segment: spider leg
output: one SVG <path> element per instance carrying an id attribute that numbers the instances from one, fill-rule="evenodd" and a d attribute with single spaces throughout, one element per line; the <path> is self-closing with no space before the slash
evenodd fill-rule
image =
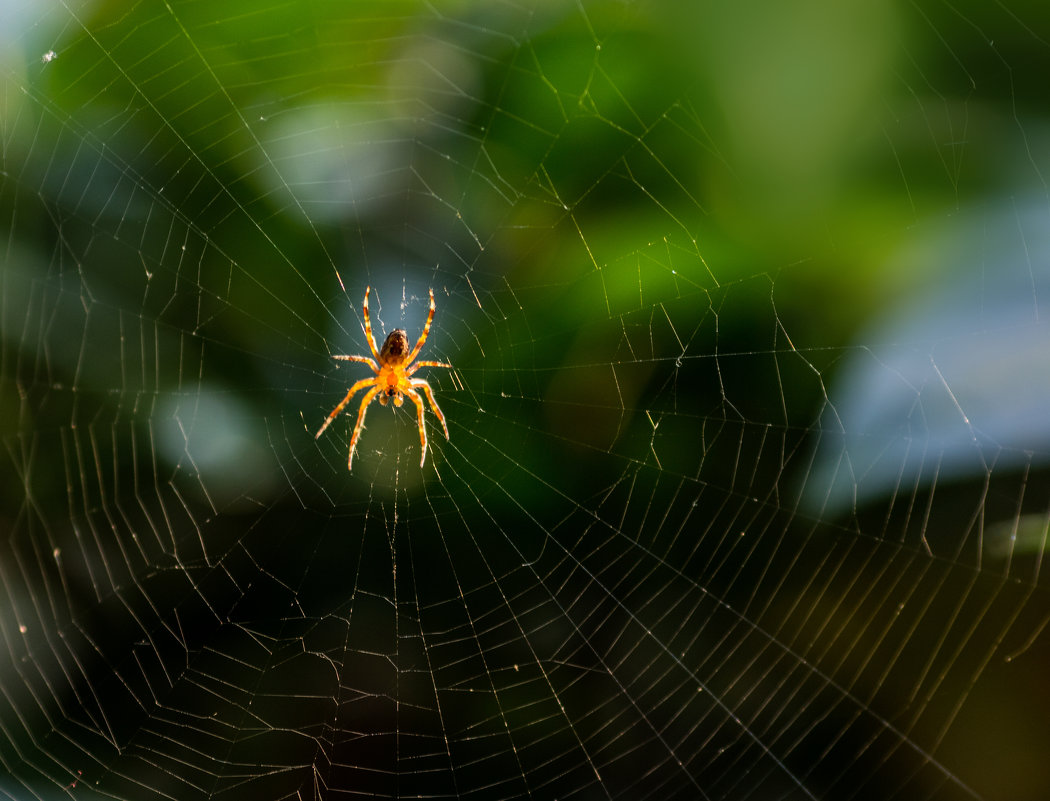
<path id="1" fill-rule="evenodd" d="M 374 385 L 376 379 L 370 378 L 360 380 L 353 384 L 342 401 L 334 409 L 327 418 L 315 436 L 317 440 L 330 424 L 339 414 L 350 400 L 355 393 L 367 386 Z"/>
<path id="2" fill-rule="evenodd" d="M 380 387 L 375 386 L 366 393 L 362 399 L 353 431 L 349 447 L 348 464 L 348 470 L 350 470 L 352 465 L 352 460 L 357 441 L 363 426 L 364 419 L 368 404 L 375 396 L 380 391 Z"/>
<path id="3" fill-rule="evenodd" d="M 370 286 L 366 288 L 363 306 L 363 314 L 365 330 L 366 335 L 371 352 L 377 364 L 380 362 L 379 350 L 374 336 L 372 330 L 370 319 L 369 306 L 368 302 L 370 290 Z"/>
<path id="4" fill-rule="evenodd" d="M 380 370 L 375 361 L 371 358 L 357 355 L 332 355 L 331 358 L 338 360 L 363 363 L 368 365 L 374 372 L 378 374 Z"/>
<path id="5" fill-rule="evenodd" d="M 446 439 L 450 439 L 445 418 L 442 412 L 436 402 L 432 391 L 428 383 L 422 379 L 414 379 L 410 381 L 412 387 L 422 390 L 432 408 L 442 425 Z M 414 393 L 418 397 L 418 393 Z"/>
<path id="6" fill-rule="evenodd" d="M 452 365 L 443 362 L 424 360 L 414 364 L 406 371 L 406 375 L 410 376 L 422 367 L 442 367 L 452 369 Z"/>
<path id="7" fill-rule="evenodd" d="M 435 312 L 435 302 L 433 290 L 431 288 L 430 293 L 430 304 L 428 317 L 422 332 L 415 346 L 406 359 L 405 364 L 411 363 L 421 350 L 428 336 Z"/>
<path id="8" fill-rule="evenodd" d="M 424 426 L 424 407 L 423 400 L 414 389 L 406 387 L 403 391 L 414 403 L 417 408 L 418 427 L 419 431 L 422 450 L 421 455 L 420 468 L 424 464 L 427 447 L 427 439 Z"/>

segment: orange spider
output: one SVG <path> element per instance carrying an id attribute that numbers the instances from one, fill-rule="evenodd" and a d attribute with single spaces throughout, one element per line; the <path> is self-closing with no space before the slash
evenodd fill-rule
<path id="1" fill-rule="evenodd" d="M 362 428 L 367 407 L 370 401 L 378 395 L 382 405 L 387 405 L 391 399 L 396 407 L 403 405 L 403 395 L 407 395 L 417 407 L 418 428 L 422 447 L 420 466 L 424 464 L 427 447 L 427 439 L 424 427 L 424 405 L 418 390 L 422 391 L 442 426 L 447 440 L 449 435 L 444 415 L 436 403 L 431 389 L 425 380 L 411 377 L 421 367 L 440 367 L 451 368 L 451 364 L 435 361 L 421 361 L 413 363 L 426 341 L 435 313 L 434 292 L 430 290 L 429 314 L 422 332 L 414 348 L 409 353 L 407 334 L 403 329 L 392 330 L 387 336 L 381 349 L 378 349 L 371 327 L 368 302 L 370 286 L 364 296 L 363 315 L 366 335 L 373 358 L 357 355 L 332 355 L 334 359 L 364 363 L 371 367 L 376 376 L 362 379 L 353 384 L 342 401 L 333 410 L 315 436 L 316 440 L 358 391 L 370 387 L 361 401 L 349 446 L 348 469 L 351 468 L 354 451 Z"/>

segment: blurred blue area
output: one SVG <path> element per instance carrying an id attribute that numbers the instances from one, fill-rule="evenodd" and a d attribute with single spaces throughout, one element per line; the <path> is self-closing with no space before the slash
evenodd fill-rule
<path id="1" fill-rule="evenodd" d="M 950 479 L 984 480 L 991 468 L 1020 470 L 1050 461 L 1050 264 L 1050 208 L 1045 197 L 1033 196 L 964 211 L 935 226 L 924 227 L 898 257 L 924 276 L 915 290 L 909 292 L 857 336 L 858 343 L 830 383 L 828 403 L 821 417 L 817 461 L 805 484 L 806 506 L 834 515 L 904 489 Z"/>

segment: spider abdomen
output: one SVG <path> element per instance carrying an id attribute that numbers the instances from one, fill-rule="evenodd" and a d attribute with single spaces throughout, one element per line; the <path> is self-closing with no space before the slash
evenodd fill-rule
<path id="1" fill-rule="evenodd" d="M 380 366 L 384 366 L 397 365 L 403 362 L 409 351 L 407 336 L 406 332 L 401 329 L 394 329 L 388 335 L 382 346 L 380 353 Z"/>

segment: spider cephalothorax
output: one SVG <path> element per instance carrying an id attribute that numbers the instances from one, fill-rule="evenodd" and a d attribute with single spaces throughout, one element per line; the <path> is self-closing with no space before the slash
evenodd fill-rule
<path id="1" fill-rule="evenodd" d="M 353 454 L 362 428 L 368 403 L 378 395 L 383 406 L 391 401 L 399 408 L 403 403 L 403 396 L 407 395 L 417 407 L 418 427 L 422 449 L 420 465 L 424 463 L 427 446 L 427 439 L 424 426 L 424 406 L 420 391 L 425 395 L 442 426 L 447 440 L 449 436 L 445 418 L 435 400 L 431 389 L 425 380 L 410 377 L 420 368 L 427 366 L 452 368 L 448 363 L 433 361 L 414 362 L 426 340 L 435 314 L 434 290 L 430 290 L 430 306 L 427 320 L 416 346 L 409 351 L 407 333 L 402 329 L 394 329 L 387 336 L 381 349 L 378 348 L 371 327 L 368 302 L 370 287 L 366 291 L 363 306 L 363 315 L 366 336 L 373 358 L 356 355 L 333 355 L 334 359 L 359 362 L 369 365 L 375 373 L 374 377 L 362 379 L 353 384 L 344 398 L 330 414 L 315 436 L 319 437 L 350 400 L 357 391 L 367 389 L 359 408 L 349 447 L 348 470 L 352 464 Z"/>

